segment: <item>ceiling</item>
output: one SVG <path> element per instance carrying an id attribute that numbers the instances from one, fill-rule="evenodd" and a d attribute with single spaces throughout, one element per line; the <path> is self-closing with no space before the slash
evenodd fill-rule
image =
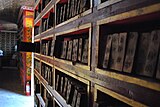
<path id="1" fill-rule="evenodd" d="M 33 7 L 34 5 L 34 1 L 36 0 L 0 0 L 0 30 L 15 30 L 17 29 L 16 25 L 17 26 L 16 24 L 17 22 L 19 11 L 21 6 L 25 5 L 26 6 Z"/>

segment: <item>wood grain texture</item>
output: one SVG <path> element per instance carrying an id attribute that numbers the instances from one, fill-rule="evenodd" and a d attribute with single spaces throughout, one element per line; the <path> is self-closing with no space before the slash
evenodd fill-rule
<path id="1" fill-rule="evenodd" d="M 72 58 L 72 52 L 73 46 L 73 42 L 74 41 L 70 40 L 68 45 L 67 58 L 69 60 L 73 59 Z"/>
<path id="2" fill-rule="evenodd" d="M 61 47 L 63 47 L 62 51 L 61 58 L 66 59 L 67 53 L 68 41 L 64 41 L 62 42 L 63 46 Z"/>
<path id="3" fill-rule="evenodd" d="M 73 48 L 72 57 L 72 61 L 77 61 L 78 49 L 78 39 L 74 39 L 73 42 Z"/>
<path id="4" fill-rule="evenodd" d="M 127 40 L 128 44 L 127 42 L 126 54 L 124 63 L 123 70 L 125 72 L 131 73 L 132 71 L 134 59 L 136 49 L 138 37 L 138 32 L 130 32 L 127 38 L 129 38 Z"/>
<path id="5" fill-rule="evenodd" d="M 88 62 L 88 53 L 89 41 L 90 40 L 86 39 L 84 41 L 84 46 L 82 56 L 82 62 L 87 64 Z"/>

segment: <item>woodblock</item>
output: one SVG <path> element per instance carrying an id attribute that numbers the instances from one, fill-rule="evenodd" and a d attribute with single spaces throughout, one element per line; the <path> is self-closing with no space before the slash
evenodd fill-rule
<path id="1" fill-rule="evenodd" d="M 129 39 L 127 39 L 128 41 L 127 40 L 128 44 L 127 42 L 126 54 L 123 68 L 124 73 L 125 72 L 131 73 L 133 65 L 135 53 L 136 49 L 138 36 L 138 32 L 130 32 L 127 38 Z"/>
<path id="2" fill-rule="evenodd" d="M 63 93 L 64 83 L 64 77 L 62 75 L 61 80 L 61 84 L 60 91 L 61 95 Z"/>
<path id="3" fill-rule="evenodd" d="M 68 41 L 63 41 L 63 48 L 61 56 L 61 58 L 66 59 L 67 48 L 68 46 Z"/>
<path id="4" fill-rule="evenodd" d="M 119 35 L 118 44 L 118 48 L 116 54 L 116 59 L 115 70 L 122 71 L 123 65 L 124 60 L 125 50 L 126 43 L 127 33 L 120 33 Z"/>
<path id="5" fill-rule="evenodd" d="M 160 48 L 159 51 L 159 57 L 157 67 L 156 74 L 156 78 L 160 80 Z"/>
<path id="6" fill-rule="evenodd" d="M 51 49 L 50 56 L 53 56 L 54 54 L 55 42 L 54 38 L 53 37 L 51 45 Z"/>
<path id="7" fill-rule="evenodd" d="M 116 54 L 118 50 L 118 45 L 119 35 L 120 34 L 116 33 L 112 35 L 112 41 L 111 45 L 112 45 L 111 51 L 111 55 L 110 66 L 111 69 L 115 69 L 116 67 L 116 62 L 117 56 L 116 55 L 118 54 Z"/>
<path id="8" fill-rule="evenodd" d="M 88 49 L 89 45 L 88 47 L 89 43 L 89 40 L 87 39 L 85 39 L 83 51 L 82 58 L 82 62 L 87 64 L 88 62 Z"/>
<path id="9" fill-rule="evenodd" d="M 60 81 L 59 83 L 60 79 L 60 76 L 58 74 L 56 80 L 56 87 L 55 88 L 58 92 L 59 90 L 59 85 Z"/>
<path id="10" fill-rule="evenodd" d="M 82 42 L 83 39 L 81 38 L 80 37 L 79 42 L 78 55 L 78 61 L 81 61 L 82 57 L 82 44 L 83 40 Z"/>
<path id="11" fill-rule="evenodd" d="M 74 93 L 72 102 L 71 106 L 72 104 L 72 107 L 75 107 L 77 98 L 77 94 L 78 92 L 75 88 Z"/>
<path id="12" fill-rule="evenodd" d="M 73 48 L 72 57 L 72 61 L 77 61 L 77 57 L 78 49 L 78 39 L 74 39 L 73 42 Z"/>
<path id="13" fill-rule="evenodd" d="M 144 68 L 147 57 L 148 49 L 149 49 L 149 45 L 151 40 L 151 36 L 150 33 L 142 33 L 140 36 L 138 46 L 138 54 L 136 58 L 135 67 L 135 72 L 136 70 L 137 74 L 144 75 Z"/>
<path id="14" fill-rule="evenodd" d="M 160 35 L 158 35 L 158 31 L 152 31 L 151 34 L 151 40 L 149 44 L 149 49 L 147 53 L 147 57 L 145 62 L 143 74 L 146 76 L 153 77 L 154 74 L 156 69 L 156 65 L 157 61 L 159 48 L 160 42 Z"/>
<path id="15" fill-rule="evenodd" d="M 106 44 L 105 54 L 103 62 L 103 68 L 108 68 L 109 59 L 110 57 L 111 45 L 112 39 L 112 35 L 108 35 L 107 39 Z"/>
<path id="16" fill-rule="evenodd" d="M 67 54 L 67 59 L 70 60 L 71 60 L 72 56 L 72 43 L 73 43 L 71 39 L 69 42 Z"/>
<path id="17" fill-rule="evenodd" d="M 68 82 L 68 78 L 66 77 L 65 76 L 65 81 L 63 93 L 64 98 L 66 99 L 66 95 Z"/>

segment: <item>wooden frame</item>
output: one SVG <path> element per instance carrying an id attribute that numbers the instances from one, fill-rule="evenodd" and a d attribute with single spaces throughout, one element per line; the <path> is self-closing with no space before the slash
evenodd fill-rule
<path id="1" fill-rule="evenodd" d="M 99 4 L 97 8 L 97 10 L 101 9 L 108 6 L 112 5 L 121 1 L 123 0 L 109 0 L 103 3 L 101 3 L 101 0 L 98 0 L 98 4 Z"/>
<path id="2" fill-rule="evenodd" d="M 68 31 L 60 32 L 60 33 L 56 33 L 55 36 L 58 36 L 84 29 L 89 28 L 89 38 L 88 39 L 89 39 L 89 44 L 88 43 L 89 47 L 88 47 L 88 65 L 87 66 L 82 64 L 76 64 L 75 66 L 81 67 L 85 69 L 90 70 L 90 65 L 91 65 L 90 58 L 92 58 L 90 57 L 90 53 L 91 53 L 91 23 L 90 23 L 80 26 L 76 28 L 71 29 L 66 31 Z M 65 61 L 65 63 L 67 63 L 67 64 L 72 64 L 71 62 L 70 63 L 68 63 L 68 61 Z M 64 62 L 64 61 L 63 61 Z"/>
<path id="3" fill-rule="evenodd" d="M 145 107 L 147 106 L 138 102 L 128 98 L 122 95 L 112 91 L 108 89 L 103 87 L 96 84 L 95 83 L 95 88 L 94 93 L 95 97 L 94 95 L 94 103 L 96 101 L 97 97 L 97 92 L 98 90 L 114 98 L 118 99 L 118 100 L 123 102 L 131 106 L 140 107 Z"/>

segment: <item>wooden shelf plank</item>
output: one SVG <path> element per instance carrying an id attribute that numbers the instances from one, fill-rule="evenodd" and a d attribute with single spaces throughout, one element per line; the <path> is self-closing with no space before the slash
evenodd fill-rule
<path id="1" fill-rule="evenodd" d="M 45 103 L 43 99 L 40 94 L 36 94 L 37 97 L 40 102 L 41 106 L 44 107 L 45 107 Z"/>
<path id="2" fill-rule="evenodd" d="M 160 84 L 158 83 L 148 81 L 138 78 L 134 77 L 121 74 L 120 74 L 113 72 L 103 70 L 96 68 L 96 73 L 104 75 L 108 77 L 116 79 L 122 81 L 129 83 L 135 84 L 146 88 L 152 89 L 158 91 L 160 91 Z"/>

